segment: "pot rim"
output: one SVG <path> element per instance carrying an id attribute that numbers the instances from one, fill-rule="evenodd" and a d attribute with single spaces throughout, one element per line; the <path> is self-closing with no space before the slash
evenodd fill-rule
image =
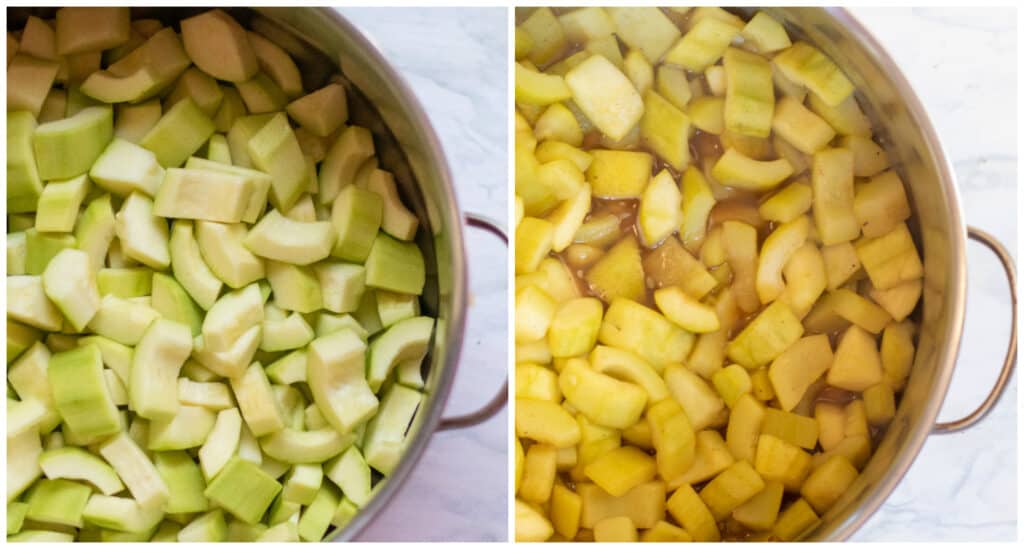
<path id="1" fill-rule="evenodd" d="M 444 208 L 438 208 L 441 225 L 453 228 L 448 236 L 452 250 L 450 307 L 446 324 L 445 340 L 446 356 L 435 390 L 424 402 L 417 414 L 426 414 L 417 427 L 412 440 L 408 442 L 397 467 L 386 478 L 384 484 L 344 527 L 334 529 L 327 537 L 328 541 L 350 541 L 368 526 L 393 498 L 418 464 L 433 434 L 437 431 L 453 384 L 461 353 L 467 305 L 467 271 L 463 232 L 463 216 L 454 191 L 454 184 L 447 156 L 434 127 L 430 121 L 422 104 L 405 79 L 386 58 L 373 42 L 335 7 L 320 7 L 299 8 L 316 11 L 349 37 L 360 48 L 391 87 L 391 92 L 408 108 L 407 119 L 419 131 L 430 165 L 436 170 L 440 182 Z M 276 9 L 295 9 L 291 8 L 254 8 L 258 13 L 273 14 Z"/>
<path id="2" fill-rule="evenodd" d="M 845 541 L 864 525 L 881 507 L 904 477 L 919 454 L 934 425 L 945 399 L 959 353 L 966 307 L 966 226 L 963 220 L 955 173 L 928 114 L 913 88 L 893 58 L 878 40 L 850 10 L 844 7 L 822 7 L 838 24 L 847 28 L 857 39 L 868 55 L 883 71 L 893 83 L 935 160 L 935 166 L 939 181 L 949 200 L 948 218 L 955 231 L 951 240 L 949 281 L 946 297 L 952 321 L 940 340 L 948 342 L 936 359 L 934 395 L 926 404 L 917 423 L 909 429 L 907 441 L 888 469 L 881 481 L 872 488 L 871 495 L 841 523 L 834 526 L 827 532 L 827 540 Z"/>

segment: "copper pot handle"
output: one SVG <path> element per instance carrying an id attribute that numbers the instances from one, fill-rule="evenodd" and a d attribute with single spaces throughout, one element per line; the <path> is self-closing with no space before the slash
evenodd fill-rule
<path id="1" fill-rule="evenodd" d="M 1004 392 L 1016 365 L 1017 343 L 1017 303 L 1016 280 L 1014 261 L 1005 247 L 992 235 L 976 227 L 968 226 L 968 238 L 984 245 L 994 253 L 1002 264 L 1008 279 L 1011 301 L 1011 326 L 1009 344 L 1000 373 L 993 387 L 985 400 L 970 414 L 958 420 L 936 424 L 933 433 L 944 434 L 954 433 L 969 428 L 982 420 L 998 402 Z"/>
<path id="2" fill-rule="evenodd" d="M 483 406 L 477 410 L 469 413 L 448 418 L 443 418 L 437 430 L 442 431 L 452 429 L 458 429 L 475 426 L 489 419 L 497 414 L 507 405 L 508 395 L 508 378 L 506 372 L 506 378 L 500 390 Z M 498 223 L 486 217 L 474 214 L 466 214 L 466 222 L 469 227 L 481 229 L 501 239 L 507 247 L 508 243 L 508 236 Z"/>

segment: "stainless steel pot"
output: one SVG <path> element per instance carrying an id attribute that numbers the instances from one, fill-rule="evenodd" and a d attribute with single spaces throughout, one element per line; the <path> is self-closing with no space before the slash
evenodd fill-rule
<path id="1" fill-rule="evenodd" d="M 404 457 L 392 474 L 375 485 L 373 499 L 344 527 L 330 532 L 327 536 L 339 541 L 350 540 L 379 513 L 411 473 L 434 432 L 475 426 L 498 413 L 507 404 L 507 381 L 481 409 L 456 417 L 441 417 L 454 380 L 463 338 L 467 303 L 467 259 L 462 236 L 466 226 L 483 230 L 508 243 L 501 224 L 478 215 L 462 215 L 455 197 L 451 174 L 442 147 L 423 109 L 411 89 L 377 49 L 359 31 L 333 8 L 267 8 L 224 8 L 239 21 L 283 46 L 297 61 L 306 89 L 316 89 L 340 72 L 347 89 L 351 122 L 371 129 L 381 168 L 393 172 L 405 205 L 410 205 L 422 223 L 416 240 L 424 252 L 428 279 L 422 300 L 424 313 L 438 318 L 432 347 L 424 362 L 425 398 L 409 429 Z M 210 8 L 132 8 L 133 18 L 154 17 L 170 24 Z M 8 11 L 8 26 L 19 29 L 30 14 L 52 18 L 55 8 L 13 8 Z"/>
<path id="2" fill-rule="evenodd" d="M 814 44 L 835 61 L 856 86 L 858 102 L 872 120 L 878 136 L 907 187 L 914 215 L 912 226 L 925 267 L 923 302 L 917 314 L 920 325 L 915 361 L 896 416 L 858 480 L 823 517 L 818 527 L 807 536 L 810 540 L 844 540 L 863 525 L 882 504 L 904 476 L 929 435 L 950 433 L 971 427 L 985 417 L 1003 393 L 1015 366 L 1017 332 L 1015 267 L 1009 252 L 989 234 L 964 224 L 953 172 L 935 131 L 911 86 L 878 41 L 844 8 L 764 8 L 785 25 L 789 34 Z M 1006 271 L 1013 310 L 1009 345 L 999 377 L 986 399 L 970 415 L 950 423 L 936 423 L 956 362 L 963 325 L 967 287 L 965 237 L 983 244 L 995 253 Z M 746 15 L 753 15 L 753 8 L 742 8 Z"/>

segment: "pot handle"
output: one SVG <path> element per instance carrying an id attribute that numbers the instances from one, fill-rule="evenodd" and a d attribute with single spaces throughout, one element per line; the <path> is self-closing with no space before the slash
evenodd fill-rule
<path id="1" fill-rule="evenodd" d="M 500 390 L 483 406 L 475 411 L 465 414 L 442 419 L 437 430 L 442 431 L 452 429 L 458 429 L 475 426 L 489 419 L 497 414 L 507 405 L 508 395 L 508 378 L 506 372 L 506 378 Z M 483 230 L 495 236 L 503 241 L 507 248 L 508 242 L 508 236 L 498 223 L 484 216 L 470 213 L 465 215 L 466 222 L 469 227 Z"/>
<path id="2" fill-rule="evenodd" d="M 968 226 L 968 237 L 982 244 L 988 248 L 997 256 L 1003 267 L 1008 280 L 1011 302 L 1011 327 L 1008 347 L 999 376 L 987 397 L 975 410 L 968 415 L 958 420 L 936 424 L 933 431 L 938 434 L 945 434 L 954 433 L 969 428 L 983 419 L 991 410 L 999 400 L 1005 391 L 1009 379 L 1012 374 L 1016 364 L 1017 352 L 1017 303 L 1016 280 L 1014 261 L 1005 247 L 992 235 L 982 230 L 972 226 Z"/>

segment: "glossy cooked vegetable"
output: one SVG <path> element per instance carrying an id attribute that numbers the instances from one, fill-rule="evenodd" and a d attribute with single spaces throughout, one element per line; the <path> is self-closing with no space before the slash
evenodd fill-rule
<path id="1" fill-rule="evenodd" d="M 814 45 L 791 40 L 783 26 L 765 11 L 747 20 L 719 8 L 609 8 L 524 9 L 517 13 L 516 74 L 516 540 L 638 541 L 796 540 L 809 535 L 856 481 L 895 413 L 914 359 L 915 310 L 922 292 L 922 263 L 909 227 L 911 213 L 903 183 L 879 145 L 844 73 Z"/>
<path id="2" fill-rule="evenodd" d="M 322 73 L 317 90 L 307 90 L 293 57 L 271 37 L 247 30 L 222 10 L 205 11 L 180 22 L 181 34 L 155 19 L 130 20 L 128 8 L 60 8 L 54 22 L 30 16 L 24 29 L 8 35 L 8 224 L 7 247 L 8 541 L 321 541 L 331 529 L 344 526 L 371 500 L 375 485 L 394 470 L 406 447 L 409 428 L 423 397 L 422 366 L 436 323 L 419 309 L 426 277 L 423 253 L 414 242 L 420 220 L 402 204 L 392 174 L 379 168 L 370 131 L 349 123 L 345 80 Z"/>

